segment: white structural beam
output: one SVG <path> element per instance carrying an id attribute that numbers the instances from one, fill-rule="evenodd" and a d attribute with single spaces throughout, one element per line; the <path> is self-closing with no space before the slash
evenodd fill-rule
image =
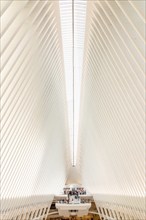
<path id="1" fill-rule="evenodd" d="M 145 24 L 144 20 L 145 10 L 145 1 L 115 1 L 98 0 L 94 1 L 87 1 L 87 11 L 86 34 L 84 57 L 81 100 L 79 139 L 78 164 L 82 178 L 82 184 L 94 195 L 97 205 L 99 201 L 109 202 L 137 207 L 145 210 L 145 114 Z"/>
<path id="2" fill-rule="evenodd" d="M 24 206 L 35 203 L 46 201 L 46 195 L 49 202 L 53 200 L 52 194 L 56 193 L 60 193 L 66 181 L 68 169 L 71 164 L 70 160 L 69 145 L 69 139 L 65 83 L 63 55 L 59 10 L 59 2 L 47 0 L 45 1 L 26 1 L 9 0 L 1 2 L 2 9 L 1 20 L 1 115 L 1 197 L 2 201 L 1 206 L 2 209 L 13 208 L 17 206 Z"/>
<path id="3" fill-rule="evenodd" d="M 24 219 L 31 219 L 35 217 L 41 217 L 41 212 L 46 215 L 55 194 L 60 193 L 65 183 L 81 183 L 87 190 L 93 194 L 100 217 L 104 219 L 128 219 L 143 220 L 145 216 L 145 90 L 145 1 L 119 0 L 95 0 L 91 1 L 77 0 L 63 0 L 59 1 L 49 0 L 41 1 L 23 0 L 1 1 L 1 209 L 6 218 Z M 71 161 L 75 168 L 71 169 Z M 72 55 L 74 50 L 74 64 Z M 74 67 L 74 81 L 73 78 L 73 65 Z"/>

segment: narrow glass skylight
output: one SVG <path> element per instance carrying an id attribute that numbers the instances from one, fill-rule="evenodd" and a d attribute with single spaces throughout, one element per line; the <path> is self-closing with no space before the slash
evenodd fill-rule
<path id="1" fill-rule="evenodd" d="M 70 136 L 70 144 L 72 156 L 72 165 L 75 166 L 76 164 L 76 157 L 78 142 L 78 134 L 79 120 L 80 98 L 81 87 L 82 69 L 83 59 L 84 41 L 85 33 L 86 11 L 86 0 L 60 0 L 60 9 L 61 23 L 62 39 L 63 43 L 64 63 L 65 68 L 66 86 L 67 99 L 68 109 L 69 124 Z M 74 51 L 74 59 L 73 58 L 73 49 Z M 72 70 L 74 65 L 74 71 Z M 74 8 L 74 12 L 73 11 Z M 73 14 L 74 13 L 74 17 Z"/>

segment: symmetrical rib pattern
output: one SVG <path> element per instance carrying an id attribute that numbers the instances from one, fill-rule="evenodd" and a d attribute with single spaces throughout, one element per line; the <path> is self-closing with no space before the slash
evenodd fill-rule
<path id="1" fill-rule="evenodd" d="M 145 28 L 144 24 L 145 5 L 145 1 L 103 1 L 88 1 L 86 32 L 86 37 L 84 59 L 84 63 L 80 118 L 80 123 L 79 152 L 78 154 L 82 178 L 82 182 L 92 194 L 101 194 L 94 197 L 97 200 L 119 203 L 134 206 L 138 206 L 144 209 L 145 185 L 145 144 L 144 140 L 145 134 L 145 113 L 144 109 L 145 103 L 144 95 L 145 91 L 145 86 L 144 82 L 145 74 L 145 64 L 144 60 L 145 56 Z M 143 199 L 141 203 L 134 198 Z M 102 194 L 107 196 L 102 198 Z M 110 199 L 107 194 L 111 195 Z"/>
<path id="2" fill-rule="evenodd" d="M 67 113 L 64 70 L 60 24 L 59 9 L 59 3 L 55 1 L 38 1 L 13 1 L 2 1 L 2 7 L 1 20 L 2 24 L 1 37 L 1 97 L 1 133 L 2 137 L 1 142 L 1 188 L 2 208 L 8 208 L 15 205 L 13 202 L 5 203 L 6 200 L 14 198 L 19 200 L 16 204 L 22 205 L 32 203 L 31 196 L 40 196 L 34 199 L 34 203 L 46 201 L 43 195 L 53 194 L 60 191 L 65 184 L 67 172 L 70 160 L 70 156 L 67 150 L 69 142 Z"/>
<path id="3" fill-rule="evenodd" d="M 53 198 L 53 194 L 61 191 L 66 181 L 71 182 L 81 183 L 93 194 L 100 219 L 126 220 L 130 219 L 139 220 L 145 220 L 145 110 L 145 81 L 145 1 L 119 0 L 63 0 L 59 1 L 51 0 L 1 0 L 1 7 L 1 129 L 1 207 L 4 219 L 31 220 L 35 218 L 46 218 Z M 71 169 L 71 154 L 73 155 L 72 164 L 76 162 L 73 142 L 78 149 L 77 166 Z M 80 86 L 81 88 L 81 104 L 80 101 Z M 86 32 L 85 29 L 85 16 L 86 18 Z M 80 105 L 80 118 L 78 114 Z M 75 12 L 72 17 L 73 7 Z M 72 173 L 68 176 L 69 169 Z M 74 60 L 73 57 L 73 46 L 74 48 Z M 70 155 L 70 146 L 72 150 Z"/>

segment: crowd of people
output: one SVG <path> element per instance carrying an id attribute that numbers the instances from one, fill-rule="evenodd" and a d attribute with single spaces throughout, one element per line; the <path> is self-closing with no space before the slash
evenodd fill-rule
<path id="1" fill-rule="evenodd" d="M 64 188 L 64 194 L 67 195 L 86 195 L 86 190 L 83 188 L 71 188 L 73 189 L 68 188 Z"/>
<path id="2" fill-rule="evenodd" d="M 68 204 L 70 203 L 70 200 L 68 199 L 61 199 L 63 200 L 58 200 L 57 203 Z M 78 202 L 81 203 L 89 203 L 92 202 L 88 199 L 82 199 Z M 73 199 L 73 201 L 74 201 L 74 200 Z"/>
<path id="3" fill-rule="evenodd" d="M 74 204 L 82 203 L 86 203 L 87 201 L 81 197 L 79 196 L 84 195 L 86 195 L 86 190 L 82 187 L 66 187 L 63 189 L 64 195 L 66 195 L 65 199 L 63 199 L 57 202 L 61 203 Z"/>

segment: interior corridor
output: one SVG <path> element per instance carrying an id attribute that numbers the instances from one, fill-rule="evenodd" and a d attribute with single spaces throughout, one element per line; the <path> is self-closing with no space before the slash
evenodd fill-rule
<path id="1" fill-rule="evenodd" d="M 146 187 L 145 138 L 145 33 L 146 0 L 1 0 L 1 153 L 1 204 L 0 211 L 2 220 L 146 220 L 146 210 L 145 191 Z"/>

